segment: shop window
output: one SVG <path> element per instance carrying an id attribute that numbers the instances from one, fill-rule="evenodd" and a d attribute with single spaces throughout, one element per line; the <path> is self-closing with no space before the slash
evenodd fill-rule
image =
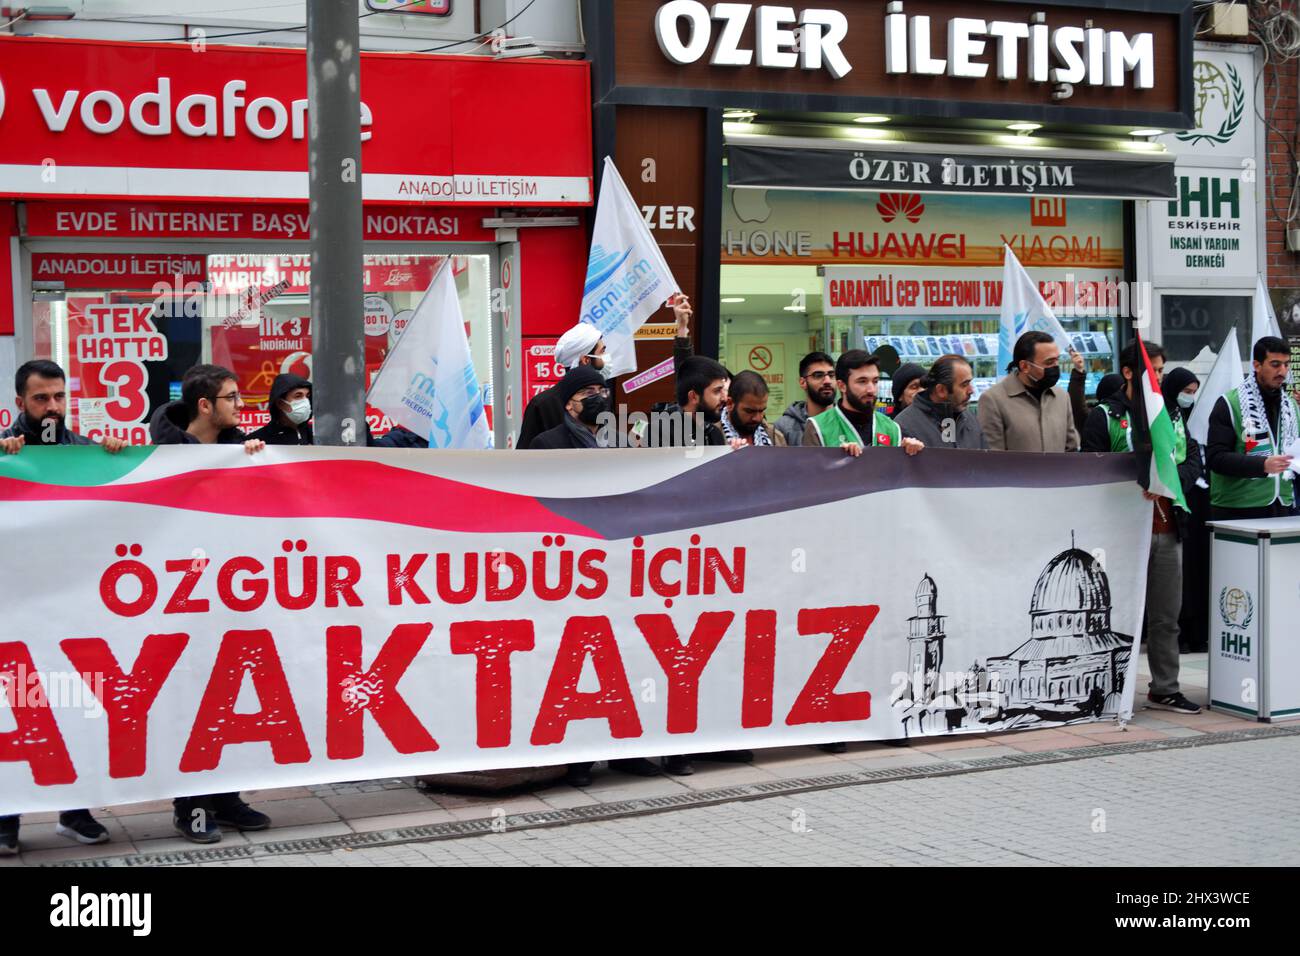
<path id="1" fill-rule="evenodd" d="M 1167 363 L 1190 366 L 1198 375 L 1208 374 L 1215 356 L 1232 326 L 1236 325 L 1239 350 L 1243 360 L 1248 360 L 1251 353 L 1252 297 L 1248 295 L 1166 294 L 1161 297 L 1161 344 L 1165 349 Z"/>
<path id="2" fill-rule="evenodd" d="M 33 306 L 34 356 L 56 360 L 68 373 L 69 426 L 91 438 L 108 431 L 139 445 L 148 442 L 148 420 L 156 408 L 178 397 L 184 371 L 201 362 L 222 365 L 235 372 L 246 407 L 240 425 L 248 432 L 269 421 L 269 391 L 276 375 L 289 371 L 311 379 L 310 256 L 305 254 L 216 254 L 182 258 L 200 260 L 203 274 L 154 284 L 133 280 L 116 283 L 136 288 L 118 288 L 107 278 L 103 288 L 35 292 Z M 445 256 L 366 255 L 364 277 L 365 359 L 368 385 L 410 319 Z M 450 257 L 472 355 L 487 409 L 492 403 L 489 257 L 483 254 Z M 392 426 L 380 409 L 366 408 L 371 431 L 377 438 Z M 108 330 L 135 330 L 139 341 L 123 342 Z"/>

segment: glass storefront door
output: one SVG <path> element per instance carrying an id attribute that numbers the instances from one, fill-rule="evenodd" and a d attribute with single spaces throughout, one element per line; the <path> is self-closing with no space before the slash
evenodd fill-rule
<path id="1" fill-rule="evenodd" d="M 147 444 L 149 416 L 161 405 L 180 396 L 180 382 L 186 370 L 199 362 L 227 366 L 237 377 L 246 404 L 241 425 L 248 432 L 269 421 L 269 391 L 275 376 L 288 371 L 311 379 L 310 256 L 304 252 L 218 253 L 178 256 L 193 265 L 189 275 L 148 283 L 128 270 L 116 279 L 105 275 L 101 288 L 37 290 L 33 295 L 33 356 L 57 361 L 68 373 L 69 424 L 84 435 L 115 434 L 135 444 Z M 491 296 L 492 253 L 460 255 L 366 254 L 364 284 L 365 363 L 369 382 L 409 322 L 438 269 L 444 265 L 453 271 L 474 366 L 490 416 L 493 402 Z M 375 438 L 392 427 L 383 410 L 367 407 L 367 421 Z"/>

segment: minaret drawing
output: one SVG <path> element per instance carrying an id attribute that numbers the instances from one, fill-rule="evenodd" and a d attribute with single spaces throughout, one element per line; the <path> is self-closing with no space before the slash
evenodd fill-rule
<path id="1" fill-rule="evenodd" d="M 936 699 L 943 660 L 944 624 L 945 616 L 937 614 L 937 587 L 934 579 L 925 573 L 915 593 L 915 615 L 908 618 L 909 672 L 910 689 L 916 704 L 924 706 L 933 703 Z"/>

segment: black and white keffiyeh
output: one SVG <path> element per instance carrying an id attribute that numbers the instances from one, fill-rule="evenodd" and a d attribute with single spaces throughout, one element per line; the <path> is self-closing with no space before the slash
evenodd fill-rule
<path id="1" fill-rule="evenodd" d="M 1256 376 L 1252 374 L 1247 376 L 1238 388 L 1243 418 L 1243 434 L 1271 434 L 1264 401 Z M 1284 388 L 1279 413 L 1279 434 L 1273 437 L 1273 454 L 1281 454 L 1300 439 L 1300 424 L 1297 420 L 1295 406 Z"/>
<path id="2" fill-rule="evenodd" d="M 721 417 L 721 425 L 724 436 L 728 443 L 735 439 L 741 439 L 742 437 L 735 428 L 731 420 L 731 414 L 725 410 Z M 773 444 L 767 432 L 766 426 L 758 426 L 752 436 L 753 446 L 769 446 Z"/>

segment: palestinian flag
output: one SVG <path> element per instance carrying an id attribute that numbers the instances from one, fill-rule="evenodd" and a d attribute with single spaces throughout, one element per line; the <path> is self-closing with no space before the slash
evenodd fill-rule
<path id="1" fill-rule="evenodd" d="M 1165 404 L 1157 377 L 1140 336 L 1137 337 L 1143 362 L 1143 373 L 1139 377 L 1141 390 L 1140 401 L 1136 403 L 1145 428 L 1147 441 L 1135 446 L 1139 451 L 1139 482 L 1143 488 L 1153 494 L 1169 498 L 1185 511 L 1189 511 L 1182 491 L 1175 454 L 1175 440 L 1174 427 Z"/>

